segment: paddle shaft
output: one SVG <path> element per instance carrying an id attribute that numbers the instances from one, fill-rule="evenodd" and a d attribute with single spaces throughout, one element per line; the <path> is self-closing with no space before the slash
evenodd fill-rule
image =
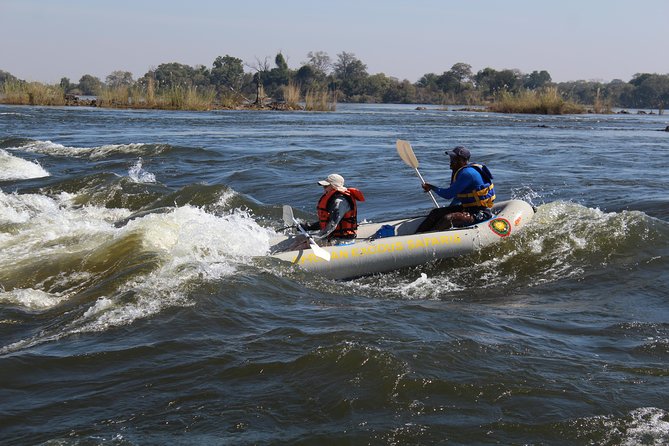
<path id="1" fill-rule="evenodd" d="M 293 221 L 295 227 L 297 227 L 301 234 L 306 237 L 309 242 L 310 247 L 313 251 L 315 255 L 327 261 L 330 261 L 331 257 L 330 253 L 319 246 L 311 236 L 302 226 L 299 221 L 295 218 L 291 207 L 288 205 L 283 205 L 283 216 L 284 222 L 287 226 Z"/>
<path id="2" fill-rule="evenodd" d="M 439 208 L 440 207 L 438 203 L 431 190 L 428 192 L 435 206 L 435 208 Z M 422 183 L 423 184 L 427 184 L 418 170 L 418 168 L 415 168 L 415 171 L 420 179 Z"/>
<path id="3" fill-rule="evenodd" d="M 314 253 L 319 257 L 327 261 L 330 261 L 330 253 L 319 246 L 312 237 L 301 225 L 295 218 L 294 221 L 296 225 L 301 234 L 305 236 L 309 240 L 309 244 Z"/>

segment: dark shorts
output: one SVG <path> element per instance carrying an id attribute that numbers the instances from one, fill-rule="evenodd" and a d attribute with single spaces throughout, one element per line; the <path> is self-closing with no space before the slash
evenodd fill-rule
<path id="1" fill-rule="evenodd" d="M 478 210 L 469 212 L 472 216 L 474 219 L 474 223 L 479 223 L 488 220 L 492 218 L 492 213 L 491 209 L 487 208 L 486 208 Z"/>
<path id="2" fill-rule="evenodd" d="M 466 210 L 461 206 L 449 206 L 451 207 L 437 208 L 432 210 L 418 228 L 416 233 L 428 232 L 438 230 L 445 230 L 454 227 L 462 227 L 467 226 L 485 221 L 492 217 L 492 212 L 488 208 L 472 210 Z M 468 217 L 470 217 L 474 220 L 470 222 Z M 450 214 L 450 220 L 447 218 Z"/>

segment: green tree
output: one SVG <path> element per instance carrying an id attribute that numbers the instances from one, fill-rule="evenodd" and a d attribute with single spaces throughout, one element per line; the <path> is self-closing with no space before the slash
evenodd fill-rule
<path id="1" fill-rule="evenodd" d="M 494 68 L 487 67 L 477 72 L 474 78 L 477 89 L 478 89 L 482 92 L 490 94 L 494 94 L 495 82 L 495 77 L 497 72 Z"/>
<path id="2" fill-rule="evenodd" d="M 471 65 L 464 63 L 459 62 L 453 65 L 449 71 L 450 75 L 457 80 L 458 84 L 457 92 L 460 93 L 464 88 L 464 84 L 471 79 L 472 75 L 472 69 Z"/>
<path id="3" fill-rule="evenodd" d="M 62 89 L 64 93 L 68 93 L 72 88 L 72 85 L 69 78 L 65 77 L 62 77 L 59 83 L 60 88 Z"/>
<path id="4" fill-rule="evenodd" d="M 226 90 L 231 90 L 237 92 L 241 90 L 244 80 L 244 73 L 243 64 L 241 59 L 227 55 L 223 57 L 219 56 L 215 59 L 210 75 L 210 80 L 212 85 L 216 86 L 219 91 Z"/>
<path id="5" fill-rule="evenodd" d="M 478 72 L 474 77 L 477 87 L 483 92 L 493 95 L 503 91 L 517 91 L 518 89 L 520 74 L 517 70 L 511 70 L 507 69 L 498 71 L 488 67 Z"/>
<path id="6" fill-rule="evenodd" d="M 300 67 L 297 71 L 294 76 L 295 81 L 305 89 L 307 89 L 316 84 L 321 80 L 321 77 L 317 71 L 310 65 L 307 64 Z"/>
<path id="7" fill-rule="evenodd" d="M 307 53 L 308 61 L 302 65 L 309 65 L 313 70 L 315 75 L 324 78 L 327 76 L 332 66 L 332 62 L 330 56 L 326 52 L 322 51 L 315 52 L 311 52 Z"/>
<path id="8" fill-rule="evenodd" d="M 643 79 L 638 84 L 634 94 L 636 96 L 641 107 L 648 108 L 657 108 L 661 112 L 669 106 L 669 75 L 650 74 L 639 76 Z"/>
<path id="9" fill-rule="evenodd" d="M 635 86 L 635 87 L 639 87 L 643 82 L 652 76 L 652 74 L 648 73 L 636 73 L 630 81 L 629 83 Z"/>
<path id="10" fill-rule="evenodd" d="M 383 102 L 388 103 L 416 103 L 416 87 L 407 80 L 405 80 L 401 82 L 395 81 L 391 82 L 383 97 Z"/>
<path id="11" fill-rule="evenodd" d="M 290 74 L 291 74 L 286 61 L 282 53 L 280 51 L 275 57 L 275 67 L 270 70 L 265 69 L 259 72 L 266 93 L 271 97 L 282 97 L 282 87 L 289 84 Z"/>
<path id="12" fill-rule="evenodd" d="M 524 76 L 523 83 L 524 88 L 532 90 L 540 89 L 550 84 L 552 80 L 550 75 L 547 71 L 543 70 L 539 72 L 535 70 L 530 74 Z"/>
<path id="13" fill-rule="evenodd" d="M 78 84 L 78 88 L 81 92 L 82 95 L 97 96 L 100 92 L 102 88 L 102 81 L 97 77 L 88 74 L 84 74 L 80 79 Z"/>
<path id="14" fill-rule="evenodd" d="M 605 88 L 606 95 L 611 99 L 613 105 L 623 107 L 634 107 L 634 103 L 633 92 L 635 88 L 631 83 L 618 79 L 613 79 Z"/>
<path id="15" fill-rule="evenodd" d="M 445 93 L 458 93 L 460 89 L 460 81 L 452 72 L 448 71 L 438 77 L 437 82 L 439 89 Z"/>
<path id="16" fill-rule="evenodd" d="M 7 81 L 17 81 L 18 79 L 10 73 L 3 70 L 0 70 L 0 85 L 5 83 Z"/>
<path id="17" fill-rule="evenodd" d="M 394 100 L 392 97 L 386 98 L 388 92 L 397 81 L 387 77 L 384 73 L 382 73 L 371 75 L 364 79 L 364 84 L 360 90 L 367 96 L 374 98 L 374 102 L 396 102 L 400 99 Z"/>
<path id="18" fill-rule="evenodd" d="M 127 71 L 118 70 L 114 71 L 106 77 L 106 82 L 107 86 L 113 89 L 121 87 L 127 87 L 133 85 L 134 81 L 131 73 Z"/>
<path id="19" fill-rule="evenodd" d="M 347 80 L 364 79 L 368 74 L 366 70 L 367 66 L 352 53 L 343 52 L 338 55 L 338 59 L 334 66 L 334 75 L 339 79 L 343 81 Z"/>
<path id="20" fill-rule="evenodd" d="M 558 89 L 566 99 L 583 104 L 594 104 L 599 89 L 600 94 L 604 87 L 600 82 L 595 82 L 579 80 L 579 81 L 566 82 L 558 84 Z"/>
<path id="21" fill-rule="evenodd" d="M 197 70 L 187 65 L 174 62 L 161 64 L 156 68 L 145 75 L 145 77 L 154 77 L 156 84 L 157 91 L 166 91 L 178 87 L 188 87 L 198 85 L 198 80 L 200 85 L 204 82 L 208 82 L 208 74 L 204 68 Z"/>
<path id="22" fill-rule="evenodd" d="M 277 69 L 281 71 L 287 71 L 288 69 L 288 65 L 285 59 L 285 58 L 281 52 L 279 52 L 275 57 L 275 64 Z"/>
<path id="23" fill-rule="evenodd" d="M 196 65 L 193 69 L 191 81 L 191 85 L 200 88 L 206 88 L 211 86 L 210 81 L 210 73 L 209 69 L 205 66 L 200 64 L 201 65 Z"/>
<path id="24" fill-rule="evenodd" d="M 362 93 L 362 84 L 364 80 L 368 75 L 367 71 L 367 66 L 352 53 L 343 52 L 338 55 L 337 61 L 334 65 L 334 75 L 340 85 L 341 90 L 346 96 L 350 97 L 354 95 L 358 95 Z"/>
<path id="25" fill-rule="evenodd" d="M 423 88 L 433 91 L 437 91 L 439 88 L 438 83 L 439 75 L 432 73 L 427 73 L 422 76 L 416 83 L 417 86 Z"/>

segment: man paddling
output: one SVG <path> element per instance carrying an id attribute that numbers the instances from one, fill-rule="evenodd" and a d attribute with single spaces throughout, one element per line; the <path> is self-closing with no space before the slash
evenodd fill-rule
<path id="1" fill-rule="evenodd" d="M 431 211 L 427 217 L 418 228 L 417 233 L 450 229 L 454 227 L 469 226 L 486 220 L 492 217 L 491 209 L 495 199 L 495 193 L 492 181 L 492 175 L 485 165 L 478 163 L 469 163 L 471 152 L 464 146 L 458 146 L 444 152 L 450 156 L 450 168 L 452 172 L 450 187 L 444 188 L 437 187 L 429 183 L 424 183 L 422 186 L 425 192 L 433 191 L 442 198 L 452 199 L 451 206 L 444 208 L 437 208 Z"/>

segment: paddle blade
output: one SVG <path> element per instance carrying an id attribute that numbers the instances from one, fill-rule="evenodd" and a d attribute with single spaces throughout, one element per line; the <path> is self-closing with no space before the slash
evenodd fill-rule
<path id="1" fill-rule="evenodd" d="M 408 165 L 413 168 L 417 170 L 419 163 L 417 159 L 409 142 L 405 140 L 397 140 L 396 143 L 397 151 L 402 160 Z"/>
<path id="2" fill-rule="evenodd" d="M 308 239 L 310 247 L 316 256 L 330 262 L 331 254 L 327 251 L 319 246 L 315 241 L 309 234 L 300 224 L 294 217 L 292 208 L 288 205 L 283 205 L 283 219 L 286 226 L 290 226 L 295 225 L 302 234 Z"/>
<path id="3" fill-rule="evenodd" d="M 330 261 L 331 257 L 331 255 L 329 252 L 317 245 L 313 239 L 310 239 L 310 247 L 313 251 L 316 256 L 325 260 L 326 261 Z"/>
<path id="4" fill-rule="evenodd" d="M 283 219 L 285 226 L 292 226 L 295 224 L 294 219 L 293 211 L 291 206 L 287 205 L 283 205 Z"/>

